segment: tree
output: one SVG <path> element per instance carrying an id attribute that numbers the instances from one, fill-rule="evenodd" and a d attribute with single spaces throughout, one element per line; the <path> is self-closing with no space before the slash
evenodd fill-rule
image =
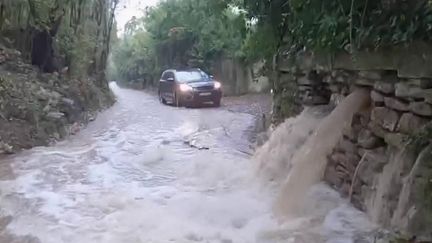
<path id="1" fill-rule="evenodd" d="M 3 0 L 0 4 L 0 33 L 3 37 L 0 41 L 20 50 L 33 64 L 39 66 L 43 72 L 53 72 L 67 66 L 72 75 L 96 75 L 103 82 L 105 69 L 107 61 L 114 24 L 114 13 L 118 5 L 118 0 Z"/>
<path id="2" fill-rule="evenodd" d="M 132 19 L 126 26 L 126 34 L 118 47 L 114 60 L 123 79 L 132 80 L 140 79 L 144 76 L 157 76 L 164 68 L 195 66 L 209 69 L 213 61 L 223 56 L 237 58 L 243 58 L 242 47 L 246 34 L 246 19 L 245 13 L 234 6 L 231 1 L 223 0 L 167 0 L 162 2 L 157 6 L 146 10 L 144 17 Z"/>
<path id="3" fill-rule="evenodd" d="M 257 28 L 264 28 L 273 27 L 273 35 L 278 39 L 277 46 L 285 45 L 294 52 L 300 50 L 307 49 L 311 51 L 328 52 L 333 53 L 344 49 L 351 51 L 364 48 L 377 48 L 381 46 L 405 43 L 415 40 L 431 41 L 432 37 L 432 7 L 429 0 L 420 0 L 407 1 L 401 0 L 386 0 L 376 1 L 364 0 L 360 1 L 344 0 L 274 0 L 270 1 L 264 0 L 245 0 L 244 5 L 250 16 L 258 21 Z"/>

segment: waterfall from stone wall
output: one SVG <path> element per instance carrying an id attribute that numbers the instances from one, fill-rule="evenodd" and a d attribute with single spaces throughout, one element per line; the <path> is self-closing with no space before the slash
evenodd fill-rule
<path id="1" fill-rule="evenodd" d="M 307 139 L 313 132 L 324 117 L 329 114 L 330 106 L 318 106 L 316 107 L 306 107 L 301 114 L 295 117 L 291 117 L 277 127 L 272 133 L 268 141 L 255 152 L 254 159 L 257 163 L 257 172 L 260 177 L 267 181 L 279 184 L 284 179 L 291 169 L 291 160 L 296 151 L 305 143 Z"/>
<path id="2" fill-rule="evenodd" d="M 358 89 L 346 98 L 326 117 L 317 125 L 315 130 L 311 135 L 307 135 L 305 141 L 294 149 L 289 149 L 292 144 L 284 145 L 289 147 L 281 151 L 274 151 L 271 145 L 258 152 L 258 158 L 277 158 L 271 160 L 259 161 L 262 169 L 275 168 L 277 169 L 269 170 L 276 173 L 287 172 L 282 185 L 281 191 L 277 199 L 275 206 L 276 215 L 283 217 L 281 218 L 300 216 L 302 215 L 302 205 L 304 205 L 306 194 L 310 187 L 319 182 L 323 176 L 327 162 L 327 157 L 331 152 L 342 136 L 342 132 L 345 127 L 349 126 L 354 114 L 364 108 L 369 106 L 370 100 L 368 90 Z M 305 125 L 309 130 L 315 126 L 304 122 L 308 119 L 303 119 L 300 126 L 293 128 L 302 130 Z M 274 133 L 273 138 L 269 142 L 278 144 L 276 137 L 282 137 Z M 279 138 L 280 142 L 288 139 Z M 282 126 L 290 127 L 286 123 Z M 292 123 L 292 120 L 288 120 L 287 123 Z M 300 134 L 300 138 L 305 135 Z M 298 130 L 295 134 L 299 134 Z M 288 134 L 285 136 L 293 136 Z M 274 175 L 269 176 L 274 177 Z"/>

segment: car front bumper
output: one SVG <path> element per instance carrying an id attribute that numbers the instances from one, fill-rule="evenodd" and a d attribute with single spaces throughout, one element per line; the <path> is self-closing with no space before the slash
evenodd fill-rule
<path id="1" fill-rule="evenodd" d="M 220 90 L 210 90 L 208 91 L 193 91 L 185 93 L 181 93 L 179 96 L 181 103 L 187 105 L 203 104 L 204 103 L 212 102 L 212 103 L 220 101 L 222 97 L 222 91 Z"/>

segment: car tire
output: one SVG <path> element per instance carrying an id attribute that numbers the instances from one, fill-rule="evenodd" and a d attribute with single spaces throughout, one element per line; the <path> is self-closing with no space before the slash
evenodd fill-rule
<path id="1" fill-rule="evenodd" d="M 213 102 L 213 106 L 216 107 L 220 107 L 221 105 L 221 99 L 217 99 L 219 100 L 214 100 Z"/>
<path id="2" fill-rule="evenodd" d="M 158 95 L 160 103 L 164 104 L 165 106 L 167 102 L 166 101 L 162 96 L 160 92 L 158 92 Z"/>
<path id="3" fill-rule="evenodd" d="M 179 98 L 176 91 L 175 93 L 174 91 L 174 98 L 173 105 L 176 107 L 181 107 L 181 103 Z"/>

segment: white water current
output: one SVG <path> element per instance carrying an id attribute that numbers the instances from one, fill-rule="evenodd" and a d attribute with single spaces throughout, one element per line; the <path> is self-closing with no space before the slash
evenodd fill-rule
<path id="1" fill-rule="evenodd" d="M 282 186 L 278 178 L 284 177 L 284 168 L 267 168 L 263 160 L 290 160 L 289 154 L 301 148 L 321 120 L 323 115 L 313 110 L 306 110 L 302 115 L 289 120 L 274 133 L 286 132 L 285 136 L 273 136 L 265 146 L 274 148 L 274 155 L 263 158 L 263 151 L 251 158 L 254 152 L 248 139 L 249 133 L 253 131 L 254 117 L 250 114 L 233 112 L 223 108 L 190 109 L 169 107 L 159 104 L 156 97 L 142 92 L 122 89 L 113 84 L 112 88 L 119 100 L 113 107 L 99 115 L 96 121 L 78 134 L 52 147 L 40 147 L 2 159 L 0 168 L 11 173 L 0 173 L 0 243 L 18 242 L 67 243 L 166 243 L 170 242 L 185 243 L 193 242 L 218 243 L 276 243 L 280 242 L 305 243 L 323 242 L 336 243 L 373 242 L 372 236 L 375 226 L 369 222 L 365 215 L 352 207 L 333 190 L 321 182 L 307 189 L 302 216 L 281 222 L 274 213 L 273 207 Z"/>

